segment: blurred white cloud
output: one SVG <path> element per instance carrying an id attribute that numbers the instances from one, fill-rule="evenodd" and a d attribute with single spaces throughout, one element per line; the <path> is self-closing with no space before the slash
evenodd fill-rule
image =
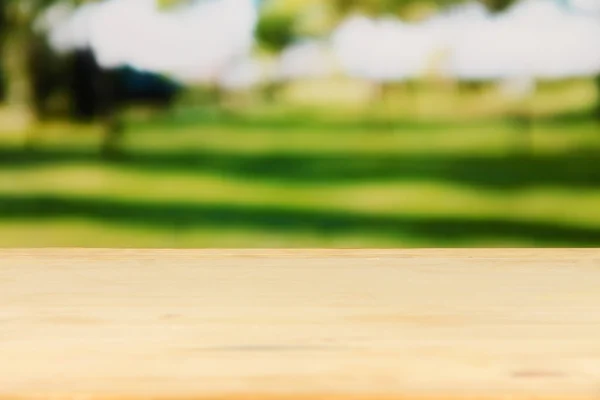
<path id="1" fill-rule="evenodd" d="M 223 73 L 218 81 L 220 87 L 230 90 L 241 90 L 250 89 L 271 80 L 273 73 L 274 65 L 274 61 L 269 59 L 260 59 L 256 57 L 249 57 L 241 61 L 236 63 L 230 68 Z"/>
<path id="2" fill-rule="evenodd" d="M 340 25 L 333 35 L 334 49 L 348 75 L 376 81 L 395 81 L 420 76 L 437 55 L 446 54 L 447 58 L 439 73 L 461 79 L 496 80 L 523 77 L 554 79 L 576 76 L 587 76 L 600 72 L 600 19 L 589 14 L 577 13 L 556 0 L 523 0 L 505 12 L 497 15 L 490 14 L 478 2 L 455 7 L 420 24 L 406 24 L 395 18 L 370 18 L 358 15 L 350 17 Z"/>
<path id="3" fill-rule="evenodd" d="M 278 58 L 274 72 L 273 79 L 284 81 L 299 79 L 316 79 L 330 77 L 336 73 L 336 66 L 335 59 L 331 51 L 330 47 L 327 42 L 316 40 L 305 40 L 291 45 L 285 49 Z"/>
<path id="4" fill-rule="evenodd" d="M 545 78 L 559 78 L 583 75 L 591 75 L 600 71 L 600 21 L 590 17 L 573 13 L 553 0 L 525 0 L 518 3 L 506 12 L 494 17 L 486 17 L 455 30 L 450 49 L 451 58 L 449 68 L 451 74 L 460 78 L 493 79 L 526 76 Z"/>
<path id="5" fill-rule="evenodd" d="M 107 0 L 103 2 L 85 5 L 70 13 L 68 18 L 55 19 L 48 27 L 50 44 L 58 51 L 65 52 L 89 46 L 94 52 L 100 65 L 108 68 L 126 65 L 141 69 L 165 73 L 186 81 L 204 81 L 217 79 L 220 72 L 225 70 L 234 62 L 245 59 L 250 52 L 254 43 L 253 32 L 258 17 L 256 8 L 253 0 L 201 0 L 168 12 L 159 10 L 155 0 Z"/>
<path id="6" fill-rule="evenodd" d="M 286 80 L 325 77 L 334 73 L 336 62 L 344 73 L 352 77 L 380 82 L 404 80 L 421 76 L 441 54 L 447 55 L 438 72 L 455 78 L 494 80 L 522 77 L 550 79 L 597 74 L 600 70 L 600 15 L 593 12 L 600 9 L 600 0 L 571 0 L 572 8 L 557 0 L 522 0 L 502 14 L 492 15 L 479 3 L 472 2 L 449 9 L 422 23 L 406 23 L 394 17 L 371 18 L 363 15 L 351 15 L 338 26 L 327 40 L 312 40 L 296 43 L 285 49 L 273 65 L 267 67 L 262 61 L 252 58 L 253 34 L 258 18 L 255 0 L 197 0 L 188 5 L 166 11 L 158 10 L 155 0 L 106 0 L 100 3 L 91 3 L 73 10 L 63 5 L 52 8 L 37 22 L 37 28 L 48 32 L 50 44 L 58 51 L 63 52 L 90 46 L 102 66 L 109 67 L 128 65 L 141 69 L 165 73 L 188 83 L 219 82 L 226 87 L 247 87 L 269 79 Z"/>

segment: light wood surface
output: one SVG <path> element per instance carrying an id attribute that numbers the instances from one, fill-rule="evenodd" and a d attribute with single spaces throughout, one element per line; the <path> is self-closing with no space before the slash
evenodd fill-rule
<path id="1" fill-rule="evenodd" d="M 309 250 L 40 250 L 0 250 L 0 399 L 186 398 L 215 399 L 378 399 L 539 398 L 600 399 L 600 250 Z"/>

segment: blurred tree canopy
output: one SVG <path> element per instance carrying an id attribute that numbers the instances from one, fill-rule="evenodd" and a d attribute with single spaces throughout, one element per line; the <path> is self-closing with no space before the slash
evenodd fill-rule
<path id="1" fill-rule="evenodd" d="M 256 31 L 259 47 L 271 53 L 278 53 L 299 37 L 324 37 L 344 18 L 349 14 L 357 12 L 373 16 L 386 14 L 395 16 L 408 21 L 417 21 L 426 18 L 442 8 L 470 1 L 471 0 L 271 0 L 266 2 Z M 501 12 L 517 0 L 480 0 L 490 11 Z M 166 3 L 178 2 L 183 0 L 157 0 Z"/>
<path id="2" fill-rule="evenodd" d="M 392 14 L 407 19 L 417 19 L 443 8 L 458 4 L 467 2 L 469 0 L 332 0 L 337 10 L 342 14 L 354 11 L 359 11 L 375 15 L 386 14 Z M 482 3 L 490 10 L 496 12 L 502 11 L 517 0 L 477 0 Z"/>
<path id="3" fill-rule="evenodd" d="M 261 17 L 255 31 L 256 38 L 260 46 L 268 51 L 277 53 L 281 51 L 293 41 L 297 35 L 295 29 L 296 20 L 293 14 L 273 13 L 272 14 Z"/>
<path id="4" fill-rule="evenodd" d="M 257 31 L 257 36 L 261 46 L 270 51 L 279 51 L 299 36 L 325 36 L 342 19 L 351 13 L 358 12 L 372 16 L 385 14 L 394 15 L 404 20 L 413 21 L 428 17 L 440 9 L 469 1 L 470 0 L 271 0 L 266 2 Z M 517 0 L 478 0 L 493 12 L 501 12 Z M 176 1 L 174 0 L 160 0 L 164 1 Z"/>
<path id="5" fill-rule="evenodd" d="M 353 12 L 360 12 L 371 15 L 391 14 L 406 20 L 417 20 L 427 17 L 439 9 L 470 1 L 468 0 L 267 0 L 256 30 L 257 40 L 261 48 L 273 53 L 280 52 L 298 37 L 315 36 L 326 36 L 342 18 Z M 27 69 L 25 68 L 28 50 L 35 40 L 39 40 L 31 28 L 36 17 L 49 6 L 58 3 L 67 3 L 75 5 L 94 0 L 0 0 L 0 52 L 1 56 L 0 75 L 0 100 L 6 100 L 13 103 L 25 104 L 29 102 Z M 494 12 L 501 12 L 518 0 L 477 0 Z M 166 9 L 193 0 L 155 0 L 159 6 Z M 600 77 L 597 78 L 599 90 L 600 90 Z M 600 100 L 598 112 L 600 116 Z"/>

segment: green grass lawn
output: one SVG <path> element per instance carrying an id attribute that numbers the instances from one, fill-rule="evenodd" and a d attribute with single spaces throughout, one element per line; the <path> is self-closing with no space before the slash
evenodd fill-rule
<path id="1" fill-rule="evenodd" d="M 124 157 L 109 162 L 96 155 L 98 136 L 94 130 L 64 126 L 48 127 L 36 153 L 24 153 L 17 136 L 0 136 L 0 246 L 185 247 L 319 247 L 600 246 L 600 131 L 596 122 L 581 115 L 536 121 L 531 134 L 521 132 L 514 122 L 495 118 L 448 122 L 418 122 L 410 119 L 384 120 L 353 113 L 335 115 L 305 111 L 291 114 L 280 110 L 229 115 L 181 110 L 174 115 L 151 121 L 130 121 Z"/>

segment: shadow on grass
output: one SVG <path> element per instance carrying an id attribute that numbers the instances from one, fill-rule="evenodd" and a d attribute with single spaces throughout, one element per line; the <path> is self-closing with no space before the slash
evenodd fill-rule
<path id="1" fill-rule="evenodd" d="M 291 154 L 279 153 L 246 155 L 214 150 L 195 150 L 171 152 L 133 152 L 109 163 L 119 168 L 152 173 L 156 172 L 191 173 L 212 173 L 222 176 L 233 176 L 241 179 L 273 181 L 277 182 L 322 184 L 341 183 L 430 181 L 467 185 L 480 188 L 504 190 L 525 188 L 538 185 L 575 188 L 600 188 L 600 152 L 536 156 L 427 155 L 385 153 L 348 155 L 336 153 L 304 154 Z M 107 163 L 90 151 L 72 150 L 46 150 L 33 153 L 26 153 L 19 149 L 0 149 L 0 169 L 39 167 L 69 163 L 96 163 L 103 166 Z"/>
<path id="2" fill-rule="evenodd" d="M 195 228 L 214 228 L 247 229 L 277 233 L 295 232 L 312 234 L 318 237 L 331 237 L 342 234 L 372 235 L 396 239 L 400 242 L 408 237 L 423 238 L 439 245 L 459 245 L 473 241 L 480 242 L 488 239 L 517 241 L 542 246 L 594 247 L 600 244 L 600 229 L 562 226 L 550 223 L 503 220 L 455 216 L 441 217 L 408 215 L 392 216 L 379 216 L 337 211 L 315 211 L 267 206 L 243 206 L 216 204 L 195 204 L 175 202 L 161 203 L 129 202 L 98 198 L 74 198 L 47 196 L 5 196 L 0 197 L 0 221 L 21 220 L 33 220 L 75 217 L 95 221 L 156 229 L 184 231 Z"/>
<path id="3" fill-rule="evenodd" d="M 178 129 L 194 127 L 200 128 L 217 126 L 226 129 L 251 130 L 276 130 L 312 132 L 321 133 L 328 131 L 354 132 L 359 131 L 382 132 L 396 131 L 413 132 L 438 132 L 443 129 L 471 128 L 495 126 L 502 127 L 511 127 L 514 123 L 513 118 L 506 116 L 499 116 L 495 117 L 485 116 L 463 120 L 450 120 L 441 118 L 421 119 L 391 116 L 385 117 L 376 117 L 367 113 L 353 115 L 342 118 L 329 116 L 319 110 L 297 111 L 272 115 L 251 115 L 240 112 L 232 112 L 211 108 L 207 109 L 199 108 L 188 109 L 184 108 L 173 113 L 145 121 L 131 120 L 132 127 L 143 129 L 149 128 L 156 129 Z M 593 122 L 595 117 L 595 109 L 588 109 L 534 117 L 533 122 L 545 126 L 565 126 Z"/>
<path id="4" fill-rule="evenodd" d="M 434 132 L 448 127 L 448 123 L 432 121 L 421 122 L 413 119 L 387 119 L 368 117 L 355 117 L 344 120 L 332 118 L 328 119 L 317 116 L 313 113 L 270 116 L 251 116 L 235 113 L 209 112 L 196 112 L 194 113 L 181 113 L 176 115 L 153 119 L 148 121 L 130 121 L 131 127 L 135 129 L 146 129 L 161 130 L 217 127 L 223 129 L 230 129 L 251 131 L 256 130 L 283 131 L 300 131 L 308 133 L 313 132 L 319 134 L 326 132 L 339 132 L 343 133 L 367 131 L 384 133 L 397 130 L 428 132 Z"/>

